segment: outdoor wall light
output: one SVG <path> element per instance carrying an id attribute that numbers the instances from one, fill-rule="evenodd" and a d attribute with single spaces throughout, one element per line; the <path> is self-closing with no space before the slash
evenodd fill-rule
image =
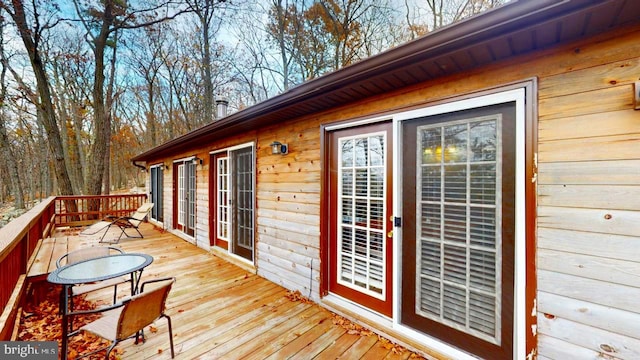
<path id="1" fill-rule="evenodd" d="M 193 164 L 196 165 L 202 165 L 203 163 L 203 159 L 196 157 L 194 157 L 192 161 Z"/>
<path id="2" fill-rule="evenodd" d="M 274 142 L 270 144 L 272 150 L 272 154 L 276 155 L 279 154 L 283 154 L 283 155 L 288 153 L 288 146 L 287 144 L 283 144 L 277 141 L 274 141 Z"/>

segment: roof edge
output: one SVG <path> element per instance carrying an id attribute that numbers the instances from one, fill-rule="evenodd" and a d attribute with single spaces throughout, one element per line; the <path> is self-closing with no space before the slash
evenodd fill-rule
<path id="1" fill-rule="evenodd" d="M 388 50 L 348 66 L 303 83 L 285 92 L 178 137 L 135 156 L 130 160 L 134 163 L 165 155 L 169 153 L 173 147 L 187 143 L 204 135 L 211 134 L 223 128 L 231 127 L 267 114 L 280 108 L 294 104 L 309 98 L 327 94 L 353 82 L 402 67 L 418 59 L 422 60 L 448 52 L 464 48 L 479 41 L 483 41 L 521 29 L 525 25 L 531 25 L 549 20 L 549 17 L 566 14 L 606 2 L 605 0 L 515 0 L 514 1 L 476 16 L 445 26 L 417 39 Z"/>

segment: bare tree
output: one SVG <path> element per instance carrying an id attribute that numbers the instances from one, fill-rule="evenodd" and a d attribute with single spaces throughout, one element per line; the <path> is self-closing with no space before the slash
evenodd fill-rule
<path id="1" fill-rule="evenodd" d="M 31 1 L 30 15 L 31 23 L 27 19 L 26 9 L 22 0 L 14 0 L 10 2 L 0 0 L 0 6 L 12 19 L 25 47 L 36 82 L 36 86 L 39 99 L 36 103 L 38 114 L 47 135 L 49 150 L 53 158 L 55 173 L 60 194 L 65 195 L 73 194 L 73 190 L 69 175 L 66 167 L 63 148 L 51 94 L 50 85 L 41 52 L 41 43 L 47 31 L 57 24 L 57 20 L 50 16 L 45 17 L 39 12 L 46 7 Z"/>
<path id="2" fill-rule="evenodd" d="M 25 207 L 23 188 L 18 172 L 18 164 L 7 134 L 6 124 L 8 115 L 6 109 L 7 90 L 6 75 L 8 64 L 4 49 L 5 48 L 4 39 L 4 19 L 0 16 L 0 63 L 2 67 L 0 70 L 0 154 L 8 170 L 10 182 L 9 184 L 14 197 L 14 206 L 18 209 L 24 209 Z"/>
<path id="3" fill-rule="evenodd" d="M 303 23 L 300 18 L 298 7 L 303 5 L 295 2 L 290 2 L 286 0 L 272 0 L 270 4 L 269 15 L 269 20 L 267 24 L 267 31 L 275 44 L 278 52 L 280 69 L 282 80 L 282 91 L 288 90 L 291 85 L 292 71 L 292 65 L 297 51 L 302 40 L 302 31 Z M 299 79 L 296 83 L 300 83 Z"/>
<path id="4" fill-rule="evenodd" d="M 154 27 L 149 27 L 142 30 L 145 40 L 132 42 L 131 46 L 132 55 L 129 59 L 132 68 L 135 72 L 145 83 L 140 87 L 141 91 L 135 94 L 146 93 L 146 98 L 141 100 L 148 109 L 145 113 L 146 123 L 146 135 L 149 147 L 155 147 L 158 143 L 157 135 L 158 120 L 156 114 L 156 96 L 158 92 L 159 73 L 163 65 L 161 56 L 162 46 L 162 33 L 161 29 Z"/>
<path id="5" fill-rule="evenodd" d="M 120 30 L 142 28 L 174 18 L 185 11 L 174 9 L 170 0 L 140 8 L 134 8 L 123 2 L 115 0 L 103 0 L 100 7 L 95 7 L 91 4 L 82 3 L 78 0 L 73 1 L 78 16 L 86 31 L 88 42 L 94 55 L 95 66 L 92 91 L 94 124 L 94 132 L 92 148 L 88 163 L 88 178 L 85 186 L 87 194 L 98 194 L 102 193 L 105 171 L 109 156 L 109 143 L 111 136 L 111 110 L 109 106 L 112 102 L 108 93 L 105 99 L 105 88 L 106 50 L 110 46 L 114 51 L 112 55 L 110 84 L 113 84 L 112 78 L 115 68 L 115 47 L 117 43 L 117 35 Z M 158 11 L 164 11 L 164 16 L 158 16 Z M 108 92 L 112 90 L 112 85 L 108 86 Z M 105 192 L 110 191 L 106 187 Z"/>
<path id="6" fill-rule="evenodd" d="M 431 31 L 433 30 L 452 23 L 502 5 L 511 0 L 429 0 L 425 0 L 429 14 L 431 18 Z"/>
<path id="7" fill-rule="evenodd" d="M 90 92 L 91 86 L 91 80 L 90 57 L 86 48 L 76 32 L 66 31 L 56 33 L 54 46 L 46 54 L 50 62 L 50 72 L 54 91 L 53 95 L 58 115 L 58 119 L 65 150 L 67 166 L 74 189 L 74 193 L 83 193 L 85 181 L 86 157 L 85 125 L 88 121 L 91 98 Z"/>
<path id="8" fill-rule="evenodd" d="M 189 6 L 190 10 L 197 16 L 199 23 L 199 27 L 202 44 L 200 50 L 201 54 L 204 88 L 203 100 L 205 123 L 214 119 L 214 95 L 212 55 L 212 46 L 211 42 L 212 38 L 220 29 L 221 22 L 216 19 L 215 15 L 225 2 L 225 0 L 185 0 Z"/>

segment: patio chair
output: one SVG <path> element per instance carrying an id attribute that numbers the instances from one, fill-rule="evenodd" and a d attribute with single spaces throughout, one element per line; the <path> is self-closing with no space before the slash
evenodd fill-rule
<path id="1" fill-rule="evenodd" d="M 78 249 L 65 254 L 56 261 L 56 267 L 59 268 L 65 265 L 99 257 L 107 256 L 114 253 L 124 253 L 124 251 L 115 247 L 101 246 Z M 117 297 L 117 286 L 131 281 L 131 279 L 125 276 L 101 281 L 91 284 L 85 284 L 77 285 L 71 288 L 70 308 L 73 310 L 73 297 L 90 292 L 114 286 L 113 303 L 116 303 Z"/>
<path id="2" fill-rule="evenodd" d="M 143 234 L 139 231 L 139 227 L 148 215 L 154 205 L 153 203 L 146 203 L 141 206 L 130 216 L 122 216 L 118 217 L 114 216 L 108 216 L 101 221 L 90 226 L 79 234 L 84 235 L 92 235 L 104 231 L 100 239 L 99 243 L 109 243 L 113 244 L 118 243 L 122 236 L 125 235 L 132 238 L 143 238 Z M 117 239 L 113 241 L 105 241 L 105 237 L 111 228 L 113 226 L 117 226 L 121 231 Z M 139 234 L 132 236 L 126 233 L 126 229 L 133 229 Z"/>
<path id="3" fill-rule="evenodd" d="M 166 300 L 173 284 L 176 280 L 174 276 L 142 282 L 141 293 L 125 299 L 117 304 L 99 309 L 79 312 L 75 314 L 103 313 L 102 317 L 79 328 L 73 335 L 81 331 L 86 331 L 113 342 L 107 348 L 105 359 L 109 359 L 110 353 L 118 343 L 124 340 L 135 337 L 137 344 L 141 335 L 144 343 L 144 328 L 163 316 L 167 319 L 171 353 L 171 357 L 174 358 L 174 351 L 171 319 L 165 312 Z M 157 283 L 157 287 L 145 292 L 144 286 L 151 283 Z M 102 348 L 88 354 L 82 355 L 82 358 L 106 349 Z"/>

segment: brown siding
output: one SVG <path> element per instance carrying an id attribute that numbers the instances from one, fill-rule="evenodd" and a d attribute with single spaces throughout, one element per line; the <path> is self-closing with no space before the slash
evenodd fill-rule
<path id="1" fill-rule="evenodd" d="M 258 228 L 257 243 L 258 255 L 257 260 L 258 274 L 290 289 L 299 290 L 306 296 L 318 299 L 317 292 L 319 280 L 320 192 L 320 177 L 321 171 L 319 143 L 319 122 L 312 120 L 299 121 L 287 126 L 272 127 L 260 132 L 258 138 L 259 147 L 257 159 L 257 222 Z M 269 144 L 275 140 L 289 145 L 289 155 L 271 155 Z M 310 286 L 316 291 L 311 292 Z"/>
<path id="2" fill-rule="evenodd" d="M 640 113 L 632 109 L 632 84 L 640 75 L 640 27 L 620 30 L 591 39 L 484 67 L 473 72 L 452 76 L 380 96 L 349 106 L 276 125 L 217 144 L 209 144 L 195 153 L 206 162 L 198 172 L 198 233 L 208 238 L 207 205 L 208 151 L 256 140 L 256 264 L 259 275 L 318 300 L 319 295 L 321 187 L 322 166 L 320 144 L 320 125 L 380 115 L 441 102 L 453 97 L 470 96 L 475 92 L 538 77 L 538 162 L 538 315 L 539 353 L 542 358 L 556 358 L 564 354 L 591 356 L 602 352 L 625 358 L 640 358 L 640 311 L 637 304 L 640 293 L 640 282 L 634 274 L 640 273 Z M 289 144 L 289 155 L 272 155 L 268 145 L 275 140 Z M 172 191 L 171 176 L 169 170 L 165 174 L 165 191 Z M 165 211 L 172 209 L 170 198 L 165 198 Z M 173 217 L 165 212 L 165 222 Z M 176 157 L 195 155 L 191 152 Z"/>
<path id="3" fill-rule="evenodd" d="M 632 110 L 632 84 L 640 75 L 640 29 L 626 29 L 590 40 L 488 67 L 474 72 L 428 83 L 330 112 L 299 120 L 290 127 L 277 126 L 260 133 L 261 148 L 276 140 L 289 143 L 291 153 L 286 156 L 258 155 L 258 191 L 259 273 L 272 280 L 307 294 L 311 279 L 315 298 L 318 290 L 319 223 L 320 177 L 319 125 L 372 116 L 437 102 L 445 99 L 534 77 L 539 79 L 538 129 L 539 143 L 538 251 L 539 285 L 538 296 L 540 355 L 555 358 L 558 345 L 587 354 L 602 352 L 606 349 L 617 349 L 619 356 L 639 357 L 640 329 L 628 323 L 640 324 L 640 312 L 637 306 L 624 303 L 640 295 L 640 282 L 632 276 L 619 276 L 621 272 L 640 273 L 640 251 L 630 249 L 640 248 L 640 147 L 640 112 Z M 314 270 L 310 271 L 310 260 L 314 258 Z M 608 322 L 609 316 L 621 321 Z"/>
<path id="4" fill-rule="evenodd" d="M 607 354 L 622 358 L 640 358 L 640 311 L 636 303 L 628 300 L 640 296 L 640 282 L 636 275 L 640 269 L 640 217 L 640 112 L 632 110 L 632 84 L 640 75 L 640 36 L 637 31 L 585 46 L 574 52 L 575 62 L 567 65 L 568 72 L 540 78 L 539 129 L 539 173 L 538 266 L 539 354 L 552 358 L 558 356 L 558 347 L 574 347 L 584 354 Z"/>

